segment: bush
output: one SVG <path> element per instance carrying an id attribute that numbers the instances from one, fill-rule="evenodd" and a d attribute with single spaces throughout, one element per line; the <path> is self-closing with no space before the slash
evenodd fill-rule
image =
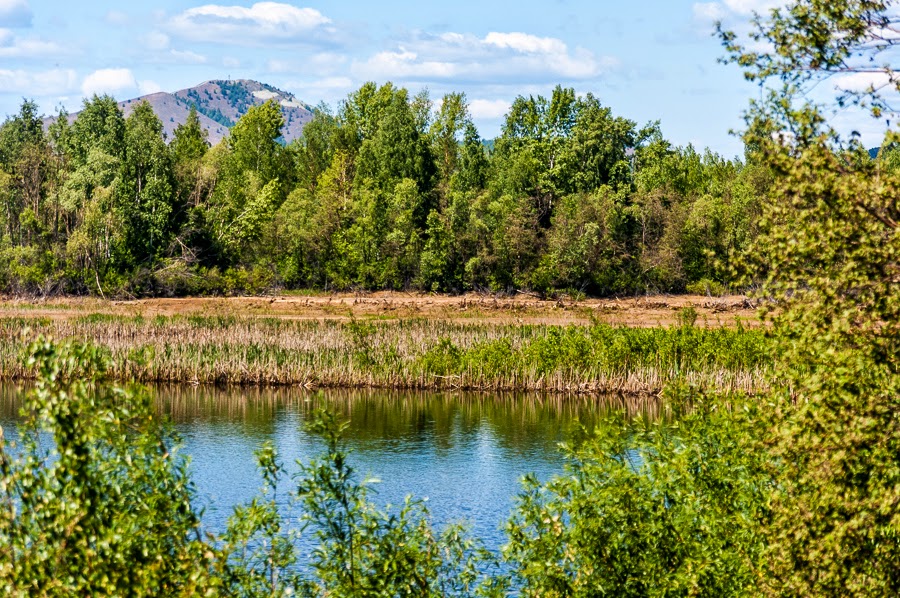
<path id="1" fill-rule="evenodd" d="M 13 452 L 8 444 L 0 444 L 0 587 L 7 596 L 112 596 L 205 595 L 218 585 L 209 573 L 216 551 L 201 538 L 198 516 L 192 505 L 194 494 L 184 458 L 176 451 L 177 439 L 169 428 L 154 420 L 147 391 L 109 387 L 104 383 L 105 357 L 95 348 L 76 343 L 56 344 L 40 339 L 31 345 L 28 364 L 38 373 L 35 389 L 29 394 L 23 411 L 31 415 L 20 429 L 21 442 Z M 41 439 L 49 434 L 52 444 Z"/>
<path id="2" fill-rule="evenodd" d="M 766 517 L 766 494 L 769 483 L 765 453 L 752 445 L 757 433 L 753 412 L 723 410 L 719 401 L 685 394 L 682 398 L 692 398 L 692 410 L 674 423 L 629 423 L 618 416 L 610 418 L 579 446 L 566 449 L 566 473 L 544 484 L 529 475 L 507 528 L 509 543 L 504 550 L 505 559 L 514 570 L 514 583 L 525 597 L 583 597 L 603 595 L 626 597 L 667 596 L 758 596 L 759 559 L 763 549 L 759 525 Z"/>
<path id="3" fill-rule="evenodd" d="M 688 293 L 700 295 L 714 296 L 719 297 L 727 294 L 727 288 L 722 283 L 706 278 L 701 279 L 701 280 L 687 284 L 686 289 Z"/>

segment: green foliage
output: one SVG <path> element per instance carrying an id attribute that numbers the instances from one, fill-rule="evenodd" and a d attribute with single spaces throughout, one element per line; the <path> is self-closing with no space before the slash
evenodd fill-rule
<path id="1" fill-rule="evenodd" d="M 108 387 L 103 374 L 108 360 L 95 347 L 38 340 L 30 349 L 38 381 L 24 412 L 28 415 L 18 447 L 0 446 L 0 488 L 4 498 L 0 516 L 0 583 L 9 595 L 95 595 L 374 596 L 502 596 L 514 589 L 523 595 L 596 595 L 597 590 L 618 595 L 739 595 L 754 591 L 762 539 L 755 524 L 766 513 L 762 497 L 770 486 L 764 452 L 752 450 L 759 419 L 753 404 L 732 396 L 730 409 L 688 392 L 671 400 L 688 408 L 671 423 L 640 424 L 614 419 L 568 453 L 568 473 L 542 486 L 529 477 L 508 527 L 509 541 L 503 553 L 510 574 L 500 572 L 496 558 L 454 524 L 439 532 L 433 529 L 423 502 L 409 498 L 398 508 L 377 509 L 370 499 L 373 480 L 358 481 L 341 440 L 342 425 L 326 412 L 310 418 L 309 429 L 323 439 L 322 455 L 301 467 L 286 510 L 279 494 L 287 479 L 275 448 L 266 444 L 256 453 L 264 485 L 258 496 L 237 507 L 221 537 L 202 540 L 185 461 L 178 456 L 175 437 L 153 416 L 147 392 Z M 508 342 L 489 342 L 473 349 L 471 358 L 490 370 L 505 367 L 512 349 Z M 448 370 L 467 357 L 445 338 L 437 349 Z M 295 540 L 302 529 L 319 543 L 308 562 L 302 564 Z M 350 332 L 363 344 L 375 332 L 372 327 L 355 323 Z M 223 323 L 197 319 L 192 325 L 220 327 Z M 48 433 L 54 442 L 40 441 Z"/>
<path id="2" fill-rule="evenodd" d="M 235 507 L 233 515 L 229 519 L 227 528 L 221 539 L 225 561 L 225 586 L 227 595 L 244 597 L 304 595 L 308 591 L 306 582 L 298 572 L 299 557 L 295 543 L 300 530 L 288 528 L 284 514 L 279 511 L 278 486 L 285 476 L 285 470 L 274 447 L 267 442 L 255 453 L 264 485 L 259 495 L 246 504 Z"/>
<path id="3" fill-rule="evenodd" d="M 750 269 L 763 283 L 760 293 L 772 299 L 775 310 L 769 313 L 784 359 L 784 388 L 770 399 L 774 405 L 771 443 L 773 460 L 781 466 L 778 491 L 771 496 L 772 521 L 765 529 L 768 596 L 844 596 L 895 595 L 900 589 L 897 563 L 900 558 L 900 466 L 896 420 L 899 380 L 897 362 L 900 301 L 896 279 L 896 257 L 900 244 L 897 208 L 900 182 L 887 160 L 873 161 L 855 139 L 845 140 L 827 124 L 823 110 L 811 104 L 802 92 L 833 73 L 864 69 L 896 41 L 881 34 L 897 24 L 890 2 L 800 0 L 758 21 L 751 40 L 771 44 L 776 51 L 763 55 L 731 33 L 721 34 L 727 49 L 749 78 L 765 84 L 773 91 L 751 107 L 745 136 L 757 159 L 769 166 L 773 175 L 771 201 L 766 203 Z M 836 93 L 835 103 L 867 105 L 877 118 L 886 105 L 880 90 L 871 87 L 857 94 Z M 897 136 L 889 134 L 884 145 L 890 147 Z M 885 73 L 895 82 L 893 70 L 885 66 Z"/>
<path id="4" fill-rule="evenodd" d="M 369 597 L 404 596 L 455 596 L 498 595 L 502 586 L 497 579 L 483 584 L 483 568 L 492 557 L 476 543 L 466 537 L 458 526 L 450 526 L 439 535 L 430 526 L 424 502 L 408 498 L 402 507 L 392 512 L 377 510 L 368 500 L 369 488 L 376 480 L 357 482 L 341 442 L 341 427 L 331 414 L 321 413 L 311 421 L 310 430 L 321 435 L 325 444 L 322 456 L 302 467 L 298 481 L 298 497 L 304 508 L 304 520 L 319 542 L 311 563 L 317 578 L 312 585 L 314 594 Z"/>
<path id="5" fill-rule="evenodd" d="M 186 122 L 177 126 L 170 147 L 173 161 L 177 164 L 189 164 L 202 158 L 209 148 L 208 131 L 202 128 L 196 109 L 192 106 L 189 112 Z"/>
<path id="6" fill-rule="evenodd" d="M 278 142 L 283 124 L 283 118 L 277 103 L 270 101 L 264 104 L 250 108 L 244 116 L 232 127 L 228 139 L 228 145 L 231 151 L 230 158 L 233 168 L 239 172 L 252 172 L 266 183 L 283 175 L 285 167 L 283 148 Z"/>
<path id="7" fill-rule="evenodd" d="M 14 448 L 6 443 L 0 445 L 0 490 L 3 506 L 0 512 L 0 582 L 4 595 L 103 596 L 212 595 L 217 585 L 208 573 L 215 551 L 200 538 L 198 517 L 192 507 L 193 490 L 183 458 L 176 452 L 174 434 L 154 420 L 148 392 L 109 387 L 103 381 L 106 358 L 98 349 L 75 343 L 58 345 L 39 338 L 30 347 L 29 367 L 36 368 L 37 382 L 24 407 L 27 422 L 19 428 L 20 441 Z"/>
<path id="8" fill-rule="evenodd" d="M 8 248 L 6 267 L 0 265 L 0 289 L 17 293 L 93 293 L 103 296 L 229 293 L 247 287 L 226 272 L 270 272 L 268 288 L 403 289 L 452 292 L 532 290 L 547 294 L 563 288 L 599 295 L 681 290 L 705 279 L 723 285 L 735 284 L 727 262 L 747 247 L 757 234 L 753 223 L 768 183 L 762 168 L 668 145 L 655 122 L 642 128 L 614 114 L 591 94 L 579 98 L 573 89 L 557 87 L 550 97 L 517 98 L 496 141 L 484 142 L 473 125 L 464 93 L 447 93 L 436 111 L 426 93 L 415 96 L 392 84 L 366 83 L 331 112 L 327 106 L 317 107 L 301 138 L 287 148 L 281 142 L 283 119 L 278 103 L 256 104 L 240 83 L 222 84 L 223 94 L 247 109 L 224 142 L 210 149 L 198 115 L 203 99 L 192 95 L 193 108 L 167 147 L 158 117 L 144 104 L 136 104 L 127 120 L 112 97 L 92 97 L 71 125 L 63 111 L 45 134 L 32 102 L 0 126 L 0 248 Z"/>
<path id="9" fill-rule="evenodd" d="M 765 496 L 770 482 L 765 454 L 750 443 L 758 434 L 754 406 L 734 396 L 732 410 L 723 407 L 721 400 L 684 394 L 676 403 L 690 397 L 692 407 L 673 423 L 626 422 L 618 417 L 606 422 L 578 446 L 566 449 L 566 473 L 544 484 L 528 476 L 507 530 L 509 541 L 503 556 L 514 566 L 514 576 L 523 596 L 748 596 L 757 594 L 758 567 L 765 545 L 758 523 L 766 517 Z"/>
<path id="10" fill-rule="evenodd" d="M 412 179 L 421 190 L 428 191 L 434 186 L 435 165 L 427 139 L 418 125 L 413 108 L 406 91 L 402 90 L 387 90 L 382 93 L 390 93 L 390 100 L 380 111 L 377 123 L 367 125 L 374 128 L 374 132 L 362 140 L 357 160 L 356 180 L 368 187 L 388 191 L 403 179 Z M 424 220 L 425 213 L 418 216 Z"/>
<path id="11" fill-rule="evenodd" d="M 564 288 L 568 287 L 584 289 L 595 294 L 607 294 L 636 291 L 637 278 L 629 230 L 631 224 L 622 192 L 618 194 L 608 187 L 602 187 L 588 197 L 576 195 L 565 197 L 556 209 L 547 241 L 548 245 L 539 270 L 547 273 L 550 288 Z"/>
<path id="12" fill-rule="evenodd" d="M 825 132 L 818 132 L 793 151 L 770 141 L 759 145 L 777 176 L 773 194 L 777 201 L 768 206 L 759 243 L 757 271 L 767 273 L 762 291 L 777 300 L 779 310 L 771 316 L 789 366 L 784 373 L 788 390 L 775 396 L 780 407 L 776 454 L 784 463 L 784 490 L 773 502 L 774 519 L 770 534 L 772 576 L 783 593 L 808 596 L 894 594 L 900 586 L 895 564 L 900 556 L 897 514 L 900 510 L 900 465 L 895 422 L 899 381 L 896 359 L 900 303 L 893 271 L 900 238 L 895 218 L 900 179 L 860 156 L 862 150 L 834 148 Z M 805 121 L 811 133 L 819 128 L 815 121 Z M 813 113 L 802 111 L 799 118 L 813 117 Z"/>
<path id="13" fill-rule="evenodd" d="M 278 141 L 284 121 L 277 103 L 271 101 L 250 108 L 231 130 L 226 151 L 219 155 L 220 179 L 210 199 L 208 216 L 214 241 L 212 249 L 218 252 L 218 265 L 237 265 L 241 258 L 253 254 L 263 233 L 263 227 L 271 220 L 283 201 L 293 178 L 290 166 L 290 155 Z"/>
<path id="14" fill-rule="evenodd" d="M 95 95 L 89 100 L 85 100 L 82 110 L 72 126 L 71 133 L 67 140 L 65 151 L 70 152 L 76 167 L 85 164 L 91 152 L 95 150 L 116 158 L 120 157 L 124 146 L 125 130 L 125 119 L 114 98 L 108 95 L 100 96 Z"/>
<path id="15" fill-rule="evenodd" d="M 162 124 L 146 101 L 136 105 L 126 121 L 124 149 L 115 206 L 125 226 L 124 243 L 130 262 L 139 264 L 153 261 L 168 248 L 176 209 L 175 200 L 175 188 L 169 151 L 162 139 Z"/>
<path id="16" fill-rule="evenodd" d="M 509 338 L 474 343 L 464 350 L 445 337 L 418 358 L 418 366 L 428 373 L 444 376 L 476 373 L 486 379 L 502 378 L 514 372 L 532 372 L 539 376 L 579 372 L 584 379 L 601 371 L 628 371 L 641 368 L 648 368 L 672 377 L 672 381 L 687 373 L 719 368 L 730 371 L 746 371 L 772 364 L 771 345 L 761 332 L 739 328 L 732 330 L 713 330 L 693 325 L 698 315 L 692 307 L 679 314 L 680 325 L 669 329 L 655 328 L 646 329 L 618 328 L 603 324 L 589 326 L 554 327 L 544 330 L 533 330 L 525 341 L 514 344 Z"/>
<path id="17" fill-rule="evenodd" d="M 727 292 L 726 287 L 720 283 L 716 281 L 705 278 L 685 286 L 688 293 L 712 296 L 724 296 Z"/>
<path id="18" fill-rule="evenodd" d="M 22 411 L 28 418 L 19 429 L 19 444 L 5 443 L 0 429 L 0 588 L 9 596 L 160 596 L 335 596 L 500 596 L 504 580 L 485 576 L 496 567 L 496 559 L 455 525 L 436 533 L 423 503 L 409 498 L 400 509 L 378 510 L 368 499 L 371 480 L 357 481 L 341 441 L 342 426 L 329 414 L 315 415 L 308 427 L 324 439 L 322 457 L 302 466 L 291 501 L 303 508 L 299 528 L 279 504 L 278 487 L 285 481 L 284 469 L 273 446 L 265 444 L 256 454 L 264 484 L 259 496 L 236 508 L 222 537 L 203 540 L 185 459 L 177 453 L 177 441 L 170 429 L 155 419 L 147 391 L 111 387 L 105 379 L 106 357 L 96 348 L 75 343 L 57 344 L 40 338 L 31 345 L 28 366 L 34 368 L 38 380 Z M 310 531 L 321 543 L 309 562 L 311 578 L 301 574 L 296 540 L 301 529 Z"/>
<path id="19" fill-rule="evenodd" d="M 31 348 L 39 383 L 30 401 L 22 448 L 0 451 L 0 584 L 11 595 L 194 595 L 223 587 L 238 595 L 294 593 L 325 596 L 466 595 L 515 591 L 526 596 L 892 596 L 900 592 L 900 468 L 897 256 L 900 249 L 900 182 L 890 153 L 897 137 L 889 134 L 884 158 L 874 161 L 856 141 L 845 142 L 801 93 L 826 75 L 862 68 L 897 41 L 889 2 L 798 0 L 757 20 L 748 45 L 728 31 L 721 34 L 732 60 L 769 91 L 747 114 L 747 165 L 668 146 L 653 124 L 639 131 L 595 102 L 558 86 L 551 98 L 517 98 L 484 178 L 468 125 L 460 153 L 452 150 L 465 120 L 462 97 L 451 97 L 428 137 L 428 101 L 389 86 L 366 85 L 350 96 L 322 138 L 335 153 L 315 167 L 316 183 L 295 194 L 280 218 L 267 218 L 285 205 L 256 194 L 279 179 L 271 109 L 254 114 L 213 161 L 224 176 L 208 209 L 220 233 L 251 207 L 242 238 L 227 259 L 261 267 L 264 244 L 280 238 L 294 214 L 330 232 L 327 240 L 302 235 L 279 266 L 301 279 L 378 287 L 409 283 L 502 287 L 595 285 L 603 292 L 645 286 L 694 289 L 732 282 L 722 261 L 745 250 L 749 280 L 770 303 L 768 331 L 706 330 L 686 308 L 670 330 L 626 330 L 607 327 L 516 327 L 516 336 L 440 337 L 409 364 L 376 326 L 353 322 L 343 330 L 354 347 L 350 363 L 371 376 L 448 377 L 482 384 L 522 377 L 567 382 L 610 372 L 654 371 L 669 383 L 674 418 L 650 424 L 612 420 L 567 452 L 567 473 L 544 484 L 529 477 L 507 528 L 509 578 L 489 572 L 491 559 L 455 528 L 436 534 L 421 503 L 410 498 L 399 510 L 377 510 L 369 500 L 369 483 L 357 481 L 340 442 L 340 425 L 326 415 L 311 424 L 324 438 L 324 455 L 301 469 L 296 496 L 303 505 L 303 521 L 319 542 L 308 581 L 295 574 L 297 558 L 274 494 L 284 470 L 270 446 L 258 454 L 265 484 L 261 497 L 235 512 L 221 556 L 199 537 L 184 462 L 173 456 L 171 434 L 151 420 L 146 395 L 100 385 L 103 359 L 95 348 L 39 342 Z M 43 160 L 29 107 L 0 131 L 3 155 L 4 251 L 18 261 L 2 275 L 27 278 L 40 257 L 26 248 L 49 235 L 41 198 L 58 197 L 74 227 L 65 244 L 79 276 L 93 275 L 99 292 L 127 271 L 128 244 L 115 236 L 127 214 L 116 211 L 115 190 L 129 183 L 128 127 L 110 98 L 94 98 L 71 130 L 55 128 L 56 149 L 75 165 L 59 191 L 37 191 L 37 209 L 27 206 L 22 165 Z M 758 372 L 773 368 L 771 391 L 762 397 L 704 396 L 683 386 L 692 371 Z M 279 346 L 202 346 L 198 363 L 217 363 L 241 350 L 245 365 L 281 366 L 294 354 Z M 835 98 L 838 104 L 859 103 L 879 117 L 888 104 L 872 89 Z M 235 323 L 203 320 L 190 326 L 227 327 Z M 53 435 L 52 448 L 38 442 L 40 432 Z"/>

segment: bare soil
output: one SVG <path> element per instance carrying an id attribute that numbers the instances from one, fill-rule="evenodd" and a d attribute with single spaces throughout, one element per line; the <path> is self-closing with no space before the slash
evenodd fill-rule
<path id="1" fill-rule="evenodd" d="M 28 300 L 0 297 L 0 317 L 12 317 L 66 319 L 92 313 L 133 316 L 180 315 L 259 317 L 294 319 L 342 320 L 357 319 L 397 320 L 414 318 L 435 319 L 460 322 L 508 324 L 586 324 L 596 321 L 633 327 L 667 326 L 677 323 L 685 308 L 693 308 L 697 315 L 696 325 L 704 326 L 759 325 L 755 303 L 743 296 L 710 297 L 695 295 L 663 295 L 625 298 L 572 300 L 543 300 L 532 295 L 498 296 L 472 293 L 456 296 L 392 292 L 359 294 L 306 295 L 290 294 L 266 297 L 190 298 L 163 298 L 128 301 L 108 301 L 92 298 L 60 298 Z"/>

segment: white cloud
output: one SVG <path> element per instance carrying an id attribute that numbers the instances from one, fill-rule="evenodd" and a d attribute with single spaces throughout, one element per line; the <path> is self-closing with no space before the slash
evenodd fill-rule
<path id="1" fill-rule="evenodd" d="M 55 43 L 33 38 L 19 38 L 11 31 L 7 29 L 0 29 L 0 58 L 33 58 L 45 56 L 64 54 L 62 47 Z"/>
<path id="2" fill-rule="evenodd" d="M 127 25 L 130 23 L 130 19 L 128 15 L 124 12 L 116 10 L 111 10 L 106 13 L 105 18 L 106 22 L 112 25 L 121 26 Z"/>
<path id="3" fill-rule="evenodd" d="M 44 71 L 33 71 L 0 69 L 0 93 L 34 96 L 55 96 L 62 95 L 77 89 L 77 75 L 73 69 L 55 69 Z"/>
<path id="4" fill-rule="evenodd" d="M 117 68 L 113 69 L 101 69 L 94 72 L 87 76 L 84 80 L 81 87 L 83 95 L 87 96 L 107 94 L 115 96 L 124 92 L 131 92 L 138 88 L 138 84 L 131 70 L 126 68 Z"/>
<path id="5" fill-rule="evenodd" d="M 324 101 L 330 103 L 336 102 L 346 97 L 346 95 L 357 87 L 357 83 L 347 77 L 339 76 L 337 77 L 327 77 L 310 81 L 287 81 L 282 85 L 286 89 L 296 90 L 297 97 L 310 101 Z"/>
<path id="6" fill-rule="evenodd" d="M 271 73 L 289 73 L 298 71 L 297 65 L 291 60 L 271 59 L 266 64 L 266 69 Z"/>
<path id="7" fill-rule="evenodd" d="M 473 118 L 489 120 L 503 118 L 509 111 L 511 104 L 504 100 L 497 100 L 475 99 L 469 103 L 469 111 Z"/>
<path id="8" fill-rule="evenodd" d="M 543 38 L 519 32 L 505 33 L 491 32 L 485 37 L 484 41 L 486 44 L 496 46 L 500 48 L 509 48 L 523 53 L 546 54 L 565 54 L 567 50 L 565 45 L 561 40 L 553 38 Z"/>
<path id="9" fill-rule="evenodd" d="M 223 66 L 227 68 L 240 68 L 241 64 L 240 60 L 234 57 L 225 56 L 222 61 Z"/>
<path id="10" fill-rule="evenodd" d="M 142 43 L 147 49 L 157 51 L 164 50 L 170 47 L 170 37 L 164 33 L 158 31 L 154 31 L 147 34 L 141 38 Z"/>
<path id="11" fill-rule="evenodd" d="M 318 54 L 308 57 L 270 59 L 265 64 L 265 68 L 269 73 L 302 75 L 308 77 L 321 77 L 337 76 L 346 71 L 346 63 L 350 60 L 347 56 L 328 53 L 329 54 Z"/>
<path id="12" fill-rule="evenodd" d="M 354 72 L 362 77 L 379 79 L 386 78 L 416 79 L 453 78 L 460 74 L 460 68 L 464 65 L 457 65 L 451 62 L 446 62 L 420 59 L 418 54 L 401 48 L 400 50 L 395 52 L 387 51 L 376 54 L 362 64 L 354 64 Z"/>
<path id="13" fill-rule="evenodd" d="M 741 16 L 751 16 L 754 14 L 765 14 L 775 8 L 785 6 L 789 0 L 724 0 L 724 5 L 732 12 Z"/>
<path id="14" fill-rule="evenodd" d="M 30 27 L 32 22 L 33 14 L 27 0 L 0 0 L 0 26 L 21 28 Z"/>
<path id="15" fill-rule="evenodd" d="M 879 90 L 883 88 L 889 88 L 892 83 L 896 84 L 896 80 L 892 81 L 892 77 L 886 72 L 858 72 L 839 76 L 833 79 L 834 84 L 836 89 L 843 91 L 856 92 L 865 92 L 870 89 Z"/>
<path id="16" fill-rule="evenodd" d="M 858 134 L 860 142 L 867 148 L 873 148 L 881 146 L 888 128 L 889 121 L 885 119 L 873 119 L 861 111 L 853 109 L 841 111 L 832 116 L 829 122 L 836 130 L 849 137 L 853 133 Z"/>
<path id="17" fill-rule="evenodd" d="M 718 2 L 698 2 L 693 4 L 693 13 L 694 19 L 703 23 L 714 23 L 723 20 L 728 14 L 724 6 Z"/>
<path id="18" fill-rule="evenodd" d="M 595 79 L 616 67 L 618 61 L 609 57 L 599 57 L 584 48 L 569 49 L 563 41 L 555 38 L 544 38 L 518 32 L 505 33 L 492 32 L 481 38 L 470 34 L 448 33 L 437 36 L 418 35 L 394 49 L 380 52 L 361 62 L 357 61 L 351 67 L 351 72 L 360 79 L 397 79 L 401 81 L 419 81 L 452 80 L 459 82 L 501 83 L 506 82 L 552 82 Z"/>
<path id="19" fill-rule="evenodd" d="M 161 86 L 157 83 L 151 80 L 143 80 L 138 83 L 138 89 L 141 95 L 147 95 L 155 93 L 162 91 Z"/>
<path id="20" fill-rule="evenodd" d="M 343 90 L 348 90 L 354 87 L 354 83 L 349 77 L 329 77 L 314 81 L 304 86 L 307 87 L 315 87 L 316 89 Z"/>
<path id="21" fill-rule="evenodd" d="M 249 7 L 209 4 L 189 9 L 173 17 L 169 24 L 172 31 L 185 38 L 200 41 L 229 44 L 247 44 L 270 43 L 276 41 L 308 41 L 320 28 L 332 22 L 317 10 L 310 8 L 299 8 L 289 4 L 274 2 L 259 2 Z"/>
<path id="22" fill-rule="evenodd" d="M 187 50 L 178 50 L 171 47 L 171 38 L 166 34 L 159 31 L 153 31 L 139 38 L 143 46 L 150 54 L 150 60 L 154 62 L 159 62 L 167 64 L 205 64 L 208 62 L 207 57 L 193 51 Z"/>
<path id="23" fill-rule="evenodd" d="M 208 61 L 207 57 L 189 50 L 180 51 L 180 50 L 171 49 L 168 54 L 172 61 L 181 64 L 206 64 Z"/>
<path id="24" fill-rule="evenodd" d="M 775 8 L 786 6 L 790 0 L 723 0 L 720 1 L 695 2 L 692 7 L 693 14 L 695 20 L 706 24 L 729 19 L 747 20 L 755 14 L 765 15 Z"/>

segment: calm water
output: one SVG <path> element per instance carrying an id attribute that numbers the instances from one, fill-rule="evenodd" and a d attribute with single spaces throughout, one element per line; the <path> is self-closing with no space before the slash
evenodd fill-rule
<path id="1" fill-rule="evenodd" d="M 605 401 L 514 396 L 372 392 L 307 392 L 295 389 L 218 389 L 199 387 L 162 387 L 157 389 L 157 409 L 170 417 L 184 441 L 183 451 L 189 455 L 206 526 L 221 532 L 233 506 L 251 498 L 261 485 L 252 453 L 266 441 L 273 442 L 289 472 L 296 472 L 295 460 L 306 462 L 322 447 L 316 438 L 304 432 L 303 423 L 315 407 L 328 407 L 350 422 L 345 439 L 352 452 L 351 462 L 359 475 L 379 478 L 373 498 L 379 506 L 400 504 L 407 495 L 425 498 L 435 524 L 463 521 L 493 549 L 503 544 L 502 524 L 507 520 L 523 475 L 530 472 L 544 480 L 562 471 L 563 462 L 558 445 L 572 438 L 583 427 L 590 429 L 611 409 L 620 406 L 615 397 Z M 0 422 L 9 437 L 13 438 L 21 389 L 11 385 L 0 385 Z"/>

